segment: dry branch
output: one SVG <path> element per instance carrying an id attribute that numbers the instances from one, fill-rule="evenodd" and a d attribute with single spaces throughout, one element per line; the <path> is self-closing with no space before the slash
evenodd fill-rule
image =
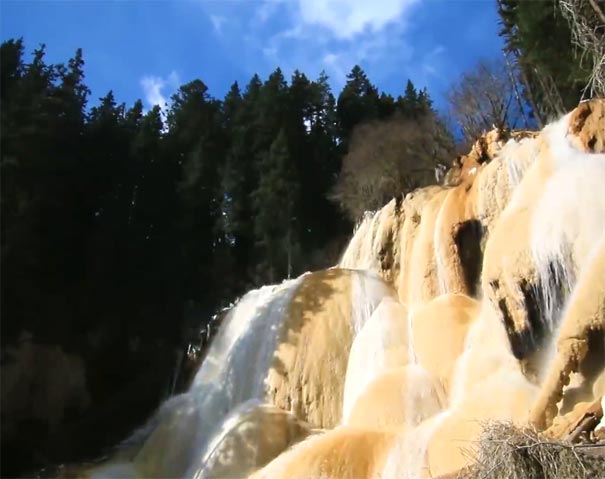
<path id="1" fill-rule="evenodd" d="M 596 0 L 559 0 L 559 7 L 564 17 L 569 23 L 572 34 L 572 40 L 578 49 L 580 56 L 581 62 L 588 62 L 590 71 L 589 81 L 584 91 L 583 98 L 592 97 L 605 97 L 605 15 Z"/>
<path id="2" fill-rule="evenodd" d="M 507 423 L 493 423 L 486 426 L 476 449 L 472 452 L 473 466 L 459 474 L 460 479 L 527 479 L 531 478 L 550 479 L 602 479 L 605 472 L 605 457 L 598 454 L 594 455 L 587 452 L 587 447 L 549 439 L 530 429 L 522 429 Z"/>

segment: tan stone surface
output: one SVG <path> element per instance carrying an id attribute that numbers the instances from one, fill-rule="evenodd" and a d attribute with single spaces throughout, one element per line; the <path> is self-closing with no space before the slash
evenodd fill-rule
<path id="1" fill-rule="evenodd" d="M 413 246 L 409 260 L 409 277 L 408 290 L 405 295 L 408 306 L 430 300 L 440 294 L 440 288 L 434 250 L 434 234 L 437 218 L 442 204 L 448 194 L 448 190 L 442 190 L 435 194 L 422 208 L 419 228 Z"/>
<path id="2" fill-rule="evenodd" d="M 361 429 L 348 426 L 342 426 L 318 436 L 313 437 L 299 444 L 275 460 L 257 473 L 252 475 L 251 479 L 380 479 L 386 458 L 395 438 L 394 434 L 382 431 Z"/>
<path id="3" fill-rule="evenodd" d="M 449 393 L 456 361 L 463 352 L 467 333 L 472 322 L 479 313 L 479 303 L 468 296 L 457 294 L 438 296 L 428 303 L 413 310 L 412 317 L 414 344 L 414 349 L 418 362 L 432 374 L 441 384 L 445 391 Z"/>
<path id="4" fill-rule="evenodd" d="M 441 192 L 444 188 L 437 186 L 432 186 L 412 192 L 405 197 L 402 207 L 404 219 L 399 236 L 400 266 L 399 277 L 396 284 L 399 300 L 406 305 L 409 301 L 408 297 L 411 283 L 414 281 L 411 274 L 411 266 L 412 262 L 414 245 L 420 229 L 423 209 L 428 202 L 435 196 Z"/>
<path id="5" fill-rule="evenodd" d="M 569 127 L 569 131 L 574 137 L 574 144 L 583 151 L 594 153 L 605 153 L 605 99 L 594 99 L 582 103 L 573 111 L 570 117 Z"/>
<path id="6" fill-rule="evenodd" d="M 588 336 L 591 331 L 605 332 L 605 235 L 600 245 L 596 245 L 597 252 L 590 265 L 580 278 L 562 320 L 561 326 L 556 345 L 556 354 L 550 364 L 546 378 L 543 383 L 539 396 L 533 407 L 531 420 L 540 429 L 549 427 L 557 414 L 557 404 L 563 395 L 563 388 L 568 384 L 571 373 L 577 371 L 588 352 Z"/>
<path id="7" fill-rule="evenodd" d="M 362 394 L 354 404 L 351 415 L 347 423 L 348 425 L 368 429 L 375 429 L 396 431 L 405 429 L 406 425 L 416 425 L 439 412 L 445 405 L 445 394 L 436 380 L 429 373 L 414 366 L 407 366 L 386 372 L 367 385 Z"/>
<path id="8" fill-rule="evenodd" d="M 349 354 L 354 336 L 352 317 L 355 313 L 351 307 L 356 300 L 369 302 L 371 298 L 363 298 L 360 294 L 372 295 L 371 289 L 375 289 L 376 303 L 374 308 L 378 306 L 380 298 L 395 294 L 383 281 L 366 273 L 340 269 L 330 269 L 307 276 L 291 301 L 287 314 L 285 332 L 278 342 L 272 366 L 266 382 L 270 402 L 308 422 L 314 427 L 333 428 L 341 422 L 344 386 Z M 365 289 L 359 292 L 355 291 L 353 281 L 362 281 Z M 366 303 L 354 307 L 364 309 Z"/>

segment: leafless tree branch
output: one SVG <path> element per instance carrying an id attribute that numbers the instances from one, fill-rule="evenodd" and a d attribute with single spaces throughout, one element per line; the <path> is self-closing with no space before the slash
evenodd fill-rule
<path id="1" fill-rule="evenodd" d="M 514 76 L 510 74 L 507 65 L 503 60 L 488 61 L 484 60 L 478 63 L 474 69 L 462 75 L 460 79 L 452 85 L 448 93 L 448 97 L 452 116 L 458 124 L 467 142 L 474 142 L 481 134 L 494 128 L 513 128 L 524 116 L 523 105 L 521 101 L 514 101 L 518 92 L 515 85 Z"/>
<path id="2" fill-rule="evenodd" d="M 435 183 L 435 170 L 439 164 L 448 163 L 453 155 L 453 145 L 450 137 L 442 123 L 434 114 L 430 113 L 425 116 L 414 120 L 396 116 L 388 120 L 371 122 L 357 126 L 353 133 L 349 153 L 344 157 L 341 172 L 331 196 L 343 209 L 353 221 L 358 220 L 365 211 L 378 209 L 392 198 L 410 191 L 415 188 Z"/>
<path id="3" fill-rule="evenodd" d="M 595 0 L 559 0 L 559 8 L 569 24 L 572 32 L 572 40 L 580 55 L 581 62 L 588 62 L 590 71 L 589 81 L 583 93 L 583 99 L 596 96 L 605 97 L 605 15 Z"/>

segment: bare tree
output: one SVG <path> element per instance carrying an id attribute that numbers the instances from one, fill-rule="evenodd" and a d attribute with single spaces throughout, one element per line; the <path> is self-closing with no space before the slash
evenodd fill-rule
<path id="1" fill-rule="evenodd" d="M 559 8 L 571 27 L 572 39 L 578 50 L 582 64 L 587 61 L 590 72 L 589 81 L 583 93 L 583 99 L 597 96 L 605 98 L 605 2 L 601 0 L 559 0 Z"/>
<path id="2" fill-rule="evenodd" d="M 441 120 L 431 113 L 413 120 L 397 116 L 385 121 L 377 121 L 359 125 L 354 129 L 348 155 L 344 156 L 341 172 L 332 194 L 332 199 L 338 203 L 353 221 L 358 220 L 365 211 L 378 209 L 395 196 L 406 193 L 416 188 L 436 183 L 436 172 L 444 167 L 438 165 L 448 164 L 453 156 L 453 140 Z"/>
<path id="3" fill-rule="evenodd" d="M 491 61 L 482 60 L 471 70 L 462 74 L 459 80 L 452 84 L 447 95 L 452 116 L 461 130 L 465 140 L 470 143 L 477 139 L 481 134 L 494 128 L 510 128 L 527 127 L 528 123 L 516 83 L 515 76 L 509 69 L 510 65 L 499 59 Z"/>

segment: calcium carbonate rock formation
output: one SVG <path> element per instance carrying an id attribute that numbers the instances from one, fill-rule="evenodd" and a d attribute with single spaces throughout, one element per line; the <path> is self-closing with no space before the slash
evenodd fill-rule
<path id="1" fill-rule="evenodd" d="M 395 437 L 393 433 L 387 431 L 360 429 L 347 426 L 342 426 L 302 442 L 275 460 L 262 470 L 252 475 L 249 479 L 266 479 L 287 478 L 291 479 L 328 478 L 351 479 L 380 477 L 389 451 L 393 444 Z"/>
<path id="2" fill-rule="evenodd" d="M 296 292 L 284 313 L 283 332 L 274 353 L 271 367 L 266 382 L 269 392 L 269 401 L 286 410 L 291 411 L 314 427 L 331 428 L 339 424 L 342 417 L 343 398 L 349 353 L 355 337 L 363 328 L 383 299 L 393 296 L 393 290 L 377 276 L 363 272 L 339 269 L 332 269 L 308 275 Z"/>
<path id="3" fill-rule="evenodd" d="M 468 330 L 479 311 L 479 303 L 470 297 L 460 294 L 450 294 L 441 296 L 413 310 L 410 316 L 411 328 L 413 336 L 413 352 L 417 361 L 440 382 L 446 392 L 451 390 L 456 362 L 464 350 Z"/>
<path id="4" fill-rule="evenodd" d="M 521 428 L 531 424 L 553 436 L 574 426 L 588 411 L 599 409 L 605 389 L 605 194 L 605 100 L 584 102 L 572 112 L 538 132 L 492 131 L 477 141 L 469 153 L 456 159 L 443 185 L 430 186 L 391 201 L 382 210 L 365 215 L 337 267 L 250 292 L 238 301 L 226 316 L 189 391 L 166 402 L 140 435 L 144 438 L 134 452 L 84 473 L 90 477 L 164 477 L 284 479 L 420 478 L 453 475 L 470 464 L 485 421 L 507 421 Z"/>
<path id="5" fill-rule="evenodd" d="M 555 346 L 556 350 L 548 364 L 548 371 L 541 390 L 532 410 L 532 420 L 535 426 L 544 429 L 551 425 L 558 412 L 557 404 L 564 395 L 564 387 L 568 385 L 571 373 L 579 371 L 583 361 L 587 361 L 589 353 L 594 355 L 593 363 L 584 380 L 594 382 L 599 372 L 603 373 L 605 362 L 603 351 L 605 343 L 605 234 L 603 234 L 601 241 L 594 246 L 594 252 L 576 287 L 562 318 Z M 591 391 L 594 395 L 591 399 L 605 395 L 605 389 L 599 384 L 599 390 Z M 592 351 L 589 347 L 592 333 L 594 343 Z M 598 349 L 599 343 L 603 348 Z"/>

